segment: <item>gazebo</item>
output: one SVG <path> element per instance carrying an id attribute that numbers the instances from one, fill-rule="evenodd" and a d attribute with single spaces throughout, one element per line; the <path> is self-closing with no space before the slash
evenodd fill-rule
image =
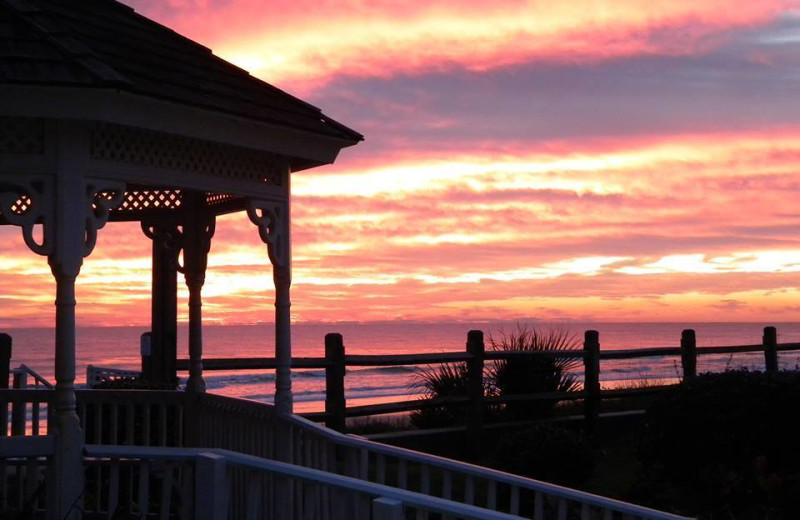
<path id="1" fill-rule="evenodd" d="M 140 221 L 144 234 L 153 241 L 153 312 L 151 354 L 143 364 L 144 377 L 165 382 L 175 377 L 176 292 L 177 272 L 182 273 L 189 290 L 189 391 L 203 392 L 202 360 L 201 299 L 209 248 L 218 215 L 245 210 L 268 249 L 275 286 L 276 411 L 285 414 L 292 412 L 290 314 L 291 252 L 290 227 L 290 173 L 333 162 L 340 150 L 363 140 L 361 135 L 329 118 L 318 109 L 258 79 L 213 55 L 211 51 L 111 0 L 0 0 L 0 224 L 20 226 L 25 244 L 48 261 L 56 281 L 55 390 L 51 428 L 55 431 L 59 511 L 67 511 L 81 489 L 82 439 L 76 410 L 75 375 L 75 285 L 83 260 L 95 248 L 98 232 L 110 221 Z"/>
<path id="2" fill-rule="evenodd" d="M 488 469 L 344 435 L 292 414 L 290 313 L 291 255 L 290 226 L 290 173 L 333 162 L 341 149 L 358 143 L 363 136 L 326 117 L 321 111 L 255 78 L 193 42 L 111 0 L 0 0 L 0 224 L 21 227 L 24 243 L 36 254 L 46 256 L 56 283 L 54 390 L 0 389 L 0 513 L 51 519 L 99 518 L 264 519 L 389 520 L 438 517 L 508 520 L 525 516 L 563 518 L 579 510 L 581 518 L 676 520 L 680 517 Z M 178 273 L 182 273 L 189 290 L 189 376 L 186 392 L 75 389 L 75 284 L 84 259 L 96 246 L 99 229 L 114 221 L 136 221 L 153 244 L 152 342 L 143 359 L 143 377 L 155 382 L 172 382 L 176 372 L 176 294 Z M 275 406 L 203 392 L 201 295 L 216 216 L 245 210 L 267 248 L 275 285 Z M 485 506 L 476 505 L 476 497 L 485 497 Z"/>

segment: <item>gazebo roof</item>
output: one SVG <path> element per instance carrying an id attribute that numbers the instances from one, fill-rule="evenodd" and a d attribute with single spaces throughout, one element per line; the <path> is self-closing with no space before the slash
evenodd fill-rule
<path id="1" fill-rule="evenodd" d="M 318 109 L 252 76 L 245 71 L 213 55 L 210 50 L 134 12 L 132 8 L 111 0 L 0 0 L 0 85 L 61 86 L 122 91 L 203 109 L 355 143 L 363 139 L 360 134 L 327 117 Z"/>

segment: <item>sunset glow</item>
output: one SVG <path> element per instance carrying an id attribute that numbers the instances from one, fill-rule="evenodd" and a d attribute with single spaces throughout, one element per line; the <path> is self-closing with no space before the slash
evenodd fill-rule
<path id="1" fill-rule="evenodd" d="M 366 142 L 344 150 L 335 164 L 293 174 L 293 318 L 297 321 L 556 319 L 623 321 L 795 321 L 800 309 L 800 210 L 800 106 L 795 99 L 800 80 L 800 4 L 793 2 L 663 1 L 475 2 L 376 2 L 235 0 L 227 2 L 123 0 L 140 12 L 203 44 L 257 76 L 324 109 L 326 113 L 366 135 Z M 150 243 L 136 224 L 111 224 L 100 232 L 97 249 L 85 262 L 77 288 L 80 325 L 146 324 L 150 313 Z M 204 293 L 204 317 L 211 323 L 250 323 L 273 320 L 273 281 L 266 250 L 246 216 L 237 213 L 218 221 Z M 26 250 L 17 227 L 0 227 L 1 327 L 52 324 L 54 285 L 46 260 Z M 181 320 L 186 320 L 186 294 L 181 280 Z"/>

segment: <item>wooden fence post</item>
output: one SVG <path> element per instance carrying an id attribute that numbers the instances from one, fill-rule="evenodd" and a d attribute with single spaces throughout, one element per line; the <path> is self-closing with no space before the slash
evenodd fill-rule
<path id="1" fill-rule="evenodd" d="M 584 402 L 585 423 L 586 429 L 589 433 L 595 433 L 597 429 L 597 424 L 599 416 L 600 402 L 601 397 L 600 392 L 600 383 L 599 376 L 600 370 L 599 345 L 599 332 L 595 330 L 585 330 L 584 353 L 584 366 L 585 370 L 584 381 L 584 391 L 585 395 Z"/>
<path id="2" fill-rule="evenodd" d="M 695 378 L 697 374 L 696 336 L 694 329 L 686 329 L 682 331 L 680 347 L 681 349 L 681 359 L 683 374 L 683 381 L 686 382 Z"/>
<path id="3" fill-rule="evenodd" d="M 12 350 L 12 339 L 10 335 L 4 333 L 0 333 L 0 388 L 6 389 L 9 388 L 10 366 L 10 362 Z"/>
<path id="4" fill-rule="evenodd" d="M 484 389 L 483 380 L 485 349 L 483 332 L 479 330 L 470 330 L 467 337 L 466 352 L 472 356 L 467 362 L 467 392 L 471 402 L 467 419 L 467 426 L 470 438 L 475 442 L 479 441 L 483 423 L 484 407 Z"/>
<path id="5" fill-rule="evenodd" d="M 765 368 L 767 373 L 773 374 L 778 372 L 777 338 L 777 333 L 776 328 L 772 326 L 764 327 L 763 338 L 763 342 L 765 361 Z"/>
<path id="6" fill-rule="evenodd" d="M 325 400 L 326 426 L 337 431 L 345 432 L 345 415 L 346 403 L 344 382 L 345 374 L 345 353 L 342 335 L 338 333 L 330 333 L 325 335 L 325 355 L 328 365 L 325 370 L 326 374 L 326 395 Z"/>

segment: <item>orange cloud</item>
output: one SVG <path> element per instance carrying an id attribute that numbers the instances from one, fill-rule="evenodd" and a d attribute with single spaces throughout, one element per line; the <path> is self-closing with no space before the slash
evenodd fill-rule
<path id="1" fill-rule="evenodd" d="M 477 154 L 467 150 L 441 156 L 394 156 L 392 167 L 379 159 L 357 162 L 351 170 L 346 163 L 328 172 L 306 171 L 295 175 L 293 209 L 294 257 L 293 318 L 300 321 L 412 319 L 514 319 L 529 316 L 616 320 L 712 320 L 791 319 L 791 300 L 797 297 L 800 266 L 800 239 L 796 232 L 800 217 L 793 208 L 800 185 L 796 172 L 800 150 L 800 128 L 762 132 L 672 136 L 554 144 L 525 149 L 520 143 L 496 154 Z M 82 325 L 146 324 L 149 320 L 150 244 L 137 225 L 112 223 L 99 234 L 98 248 L 86 261 L 78 282 L 78 312 Z M 253 227 L 242 214 L 220 218 L 211 253 L 205 293 L 204 313 L 210 323 L 251 323 L 273 319 L 273 288 L 266 250 Z M 25 250 L 17 228 L 0 229 L 0 284 L 4 286 L 0 326 L 52 323 L 53 281 L 45 260 Z M 181 280 L 181 320 L 186 320 L 186 294 Z"/>

